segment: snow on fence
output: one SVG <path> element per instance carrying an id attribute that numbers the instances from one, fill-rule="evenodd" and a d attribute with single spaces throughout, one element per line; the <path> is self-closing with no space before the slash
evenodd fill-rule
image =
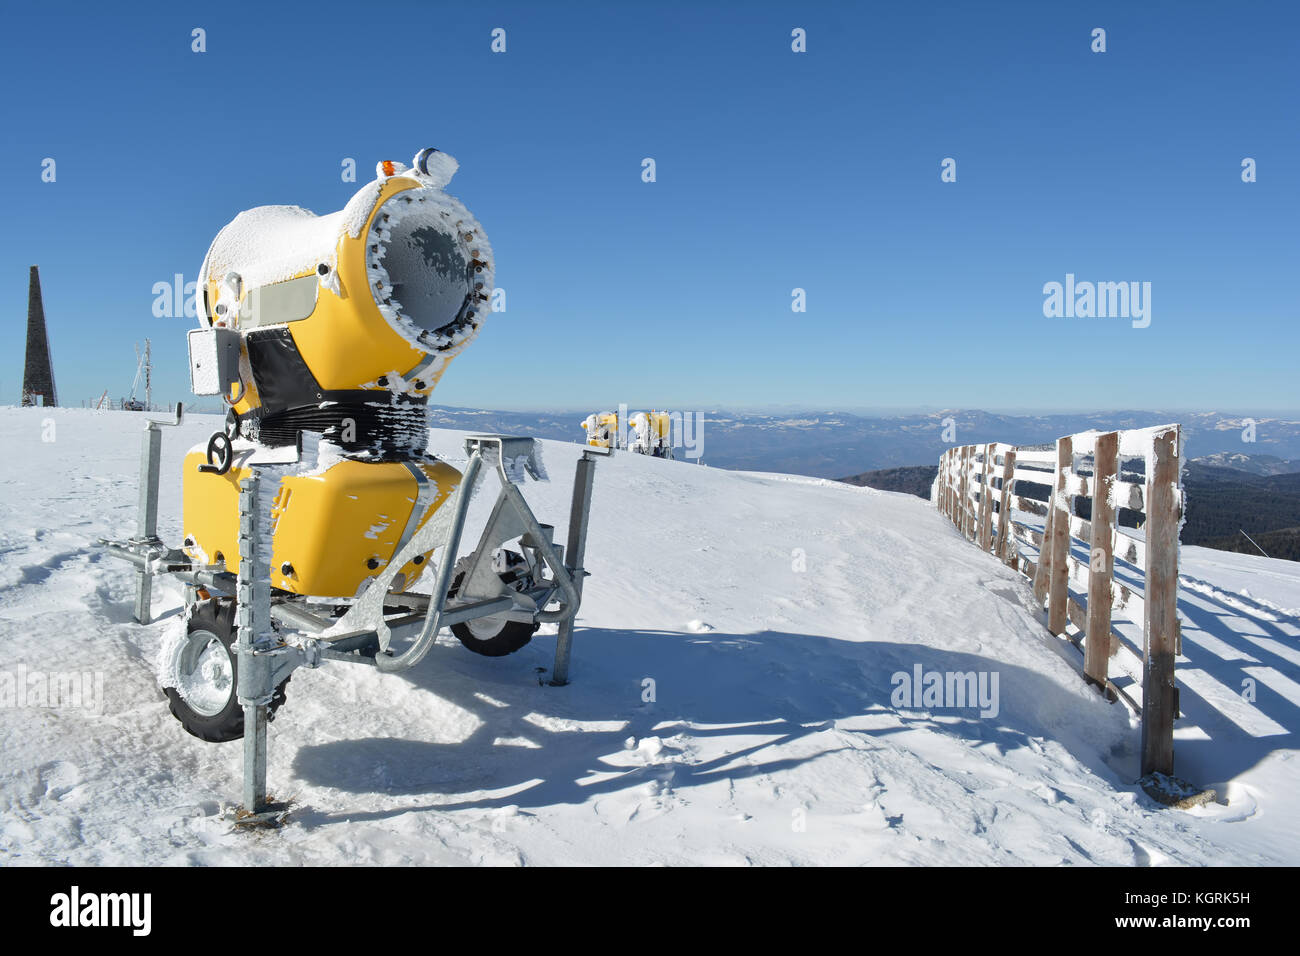
<path id="1" fill-rule="evenodd" d="M 1120 695 L 1141 714 L 1141 773 L 1173 774 L 1173 723 L 1179 712 L 1173 662 L 1181 649 L 1177 602 L 1179 532 L 1183 513 L 1181 427 L 1168 425 L 1138 430 L 1082 433 L 1058 439 L 1054 447 L 994 443 L 953 447 L 941 456 L 934 503 L 968 539 L 1031 579 L 1037 605 L 1046 604 L 1048 629 L 1084 650 L 1083 676 L 1113 699 Z M 1129 694 L 1140 686 L 1140 704 Z"/>

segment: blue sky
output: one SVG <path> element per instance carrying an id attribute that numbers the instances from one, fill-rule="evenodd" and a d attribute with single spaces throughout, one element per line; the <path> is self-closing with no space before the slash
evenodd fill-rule
<path id="1" fill-rule="evenodd" d="M 364 180 L 378 159 L 405 160 L 426 144 L 456 155 L 462 167 L 449 188 L 479 217 L 492 241 L 507 306 L 448 371 L 434 399 L 446 404 L 500 408 L 713 407 L 1080 409 L 1214 409 L 1258 413 L 1299 410 L 1300 124 L 1296 4 L 1159 3 L 341 4 L 34 5 L 7 9 L 0 64 L 4 86 L 0 194 L 9 220 L 0 237 L 0 402 L 16 402 L 21 382 L 28 266 L 40 264 L 61 402 L 126 393 L 134 374 L 133 342 L 153 339 L 156 401 L 188 398 L 184 318 L 154 318 L 152 286 L 178 273 L 193 281 L 212 236 L 242 208 L 294 203 L 324 214 L 340 208 L 357 187 L 340 179 L 341 160 L 352 156 Z M 1044 318 L 1044 282 L 1078 280 L 1151 282 L 1151 326 L 1135 330 L 1126 319 Z M 1258 182 L 1241 182 L 1242 158 L 1257 160 Z M 491 30 L 506 29 L 507 53 L 491 53 Z M 957 160 L 957 182 L 939 181 L 944 157 Z M 657 183 L 641 182 L 642 158 L 656 159 Z M 790 51 L 794 27 L 807 30 L 807 53 Z M 1090 51 L 1092 28 L 1106 29 L 1106 53 Z M 191 52 L 192 28 L 206 30 L 207 53 Z M 791 312 L 793 288 L 806 289 L 807 312 Z M 41 182 L 44 158 L 56 159 L 57 181 Z"/>

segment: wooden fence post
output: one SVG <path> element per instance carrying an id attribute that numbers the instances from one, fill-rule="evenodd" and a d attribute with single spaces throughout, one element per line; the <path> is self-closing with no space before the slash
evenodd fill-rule
<path id="1" fill-rule="evenodd" d="M 980 486 L 980 494 L 978 528 L 978 543 L 982 551 L 986 552 L 990 550 L 992 511 L 991 482 L 995 444 L 987 443 L 984 447 L 984 459 L 982 473 L 982 482 Z"/>
<path id="2" fill-rule="evenodd" d="M 949 517 L 955 527 L 960 528 L 959 494 L 960 488 L 960 448 L 953 447 L 950 456 L 950 490 Z"/>
<path id="3" fill-rule="evenodd" d="M 952 517 L 954 525 L 959 531 L 963 530 L 962 525 L 962 515 L 961 500 L 964 484 L 963 474 L 964 448 L 953 448 L 953 513 Z"/>
<path id="4" fill-rule="evenodd" d="M 1051 537 L 1055 511 L 1049 499 L 1045 522 L 1036 562 L 1033 583 L 1033 589 L 1037 607 L 1041 608 L 1046 599 L 1051 568 L 1051 551 L 1049 544 Z"/>
<path id="5" fill-rule="evenodd" d="M 959 455 L 957 466 L 962 474 L 958 476 L 957 491 L 957 527 L 961 529 L 962 535 L 966 536 L 966 481 L 970 479 L 966 466 L 966 445 L 962 445 L 961 455 Z"/>
<path id="6" fill-rule="evenodd" d="M 941 488 L 942 512 L 947 519 L 951 521 L 951 462 L 950 449 L 942 455 L 940 472 Z"/>
<path id="7" fill-rule="evenodd" d="M 975 503 L 975 475 L 978 469 L 977 452 L 977 446 L 971 445 L 968 449 L 968 468 L 969 476 L 968 480 L 966 504 L 967 510 L 966 520 L 967 536 L 970 541 L 976 542 L 978 538 L 978 513 Z"/>
<path id="8" fill-rule="evenodd" d="M 946 515 L 946 452 L 941 456 L 937 471 L 938 495 L 936 505 L 941 515 Z"/>
<path id="9" fill-rule="evenodd" d="M 1118 467 L 1118 433 L 1112 432 L 1097 436 L 1094 453 L 1093 479 L 1091 485 L 1091 534 L 1089 562 L 1087 613 L 1087 627 L 1085 635 L 1085 675 L 1104 690 L 1108 676 L 1112 596 L 1113 552 L 1116 510 L 1112 498 Z"/>
<path id="10" fill-rule="evenodd" d="M 942 454 L 937 467 L 936 476 L 936 480 L 937 492 L 934 504 L 939 513 L 943 515 L 944 501 L 943 485 L 944 477 L 944 458 Z"/>
<path id="11" fill-rule="evenodd" d="M 1048 605 L 1048 629 L 1055 635 L 1063 634 L 1066 628 L 1067 616 L 1070 540 L 1070 499 L 1066 495 L 1067 473 L 1072 469 L 1072 437 L 1058 438 L 1055 488 L 1050 512 L 1053 516 L 1050 541 L 1051 560 Z"/>
<path id="12" fill-rule="evenodd" d="M 1173 773 L 1173 725 L 1178 713 L 1177 691 L 1174 679 L 1174 662 L 1177 640 L 1178 528 L 1181 515 L 1180 475 L 1181 429 L 1176 426 L 1155 436 L 1153 454 L 1149 460 L 1144 500 L 1146 517 L 1145 530 L 1144 658 L 1141 742 L 1141 771 L 1144 776 L 1156 772 L 1168 775 Z"/>
<path id="13" fill-rule="evenodd" d="M 960 462 L 960 450 L 955 446 L 949 453 L 949 518 L 955 527 L 960 527 L 958 501 L 960 482 L 959 466 Z"/>
<path id="14" fill-rule="evenodd" d="M 963 449 L 955 448 L 953 454 L 952 464 L 953 490 L 952 508 L 953 512 L 952 516 L 954 525 L 961 531 L 962 525 L 962 517 L 961 498 L 963 483 L 962 469 L 963 465 Z"/>
<path id="15" fill-rule="evenodd" d="M 948 496 L 948 517 L 954 528 L 962 528 L 961 494 L 962 484 L 962 450 L 955 446 L 948 460 L 948 477 L 949 481 Z"/>
<path id="16" fill-rule="evenodd" d="M 1011 558 L 1013 537 L 1013 531 L 1011 523 L 1012 508 L 1011 503 L 1011 490 L 1014 483 L 1014 473 L 1016 452 L 1014 447 L 1007 449 L 1004 455 L 1001 496 L 999 508 L 999 556 L 1005 564 L 1012 564 Z"/>
<path id="17" fill-rule="evenodd" d="M 961 520 L 957 506 L 957 493 L 961 485 L 962 475 L 958 470 L 962 455 L 961 450 L 954 447 L 948 452 L 948 518 L 955 528 L 961 527 Z"/>

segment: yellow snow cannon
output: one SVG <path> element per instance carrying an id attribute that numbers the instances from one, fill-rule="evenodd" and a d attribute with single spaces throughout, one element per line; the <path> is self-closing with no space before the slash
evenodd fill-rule
<path id="1" fill-rule="evenodd" d="M 426 655 L 445 626 L 474 653 L 496 657 L 520 650 L 545 622 L 558 626 L 552 684 L 566 684 L 573 625 L 580 602 L 596 449 L 585 449 L 577 462 L 566 546 L 554 542 L 554 526 L 539 523 L 517 485 L 547 477 L 534 439 L 507 435 L 467 435 L 461 470 L 428 454 L 428 397 L 454 357 L 472 341 L 486 317 L 493 284 L 493 257 L 485 232 L 465 206 L 444 191 L 458 165 L 448 154 L 425 148 L 407 165 L 386 160 L 341 211 L 320 217 L 296 206 L 265 206 L 242 212 L 216 235 L 199 276 L 199 327 L 188 334 L 194 394 L 221 396 L 228 407 L 224 426 L 183 458 L 183 546 L 169 549 L 156 534 L 162 424 L 146 421 L 137 535 L 101 544 L 137 568 L 136 619 L 150 623 L 152 577 L 171 574 L 185 583 L 186 619 L 163 641 L 158 673 L 173 713 L 191 734 L 210 741 L 245 740 L 245 819 L 259 819 L 266 808 L 266 723 L 283 701 L 291 671 L 343 660 L 391 672 L 412 668 Z M 473 551 L 459 554 L 472 494 L 489 471 L 497 475 L 499 491 Z"/>
<path id="2" fill-rule="evenodd" d="M 639 412 L 629 416 L 629 426 L 631 433 L 630 450 L 637 453 L 654 457 L 673 459 L 671 438 L 672 434 L 670 413 L 653 411 Z"/>
<path id="3" fill-rule="evenodd" d="M 587 445 L 595 448 L 614 449 L 619 448 L 619 421 L 618 414 L 613 412 L 600 412 L 588 416 L 580 425 L 586 431 Z"/>
<path id="4" fill-rule="evenodd" d="M 239 572 L 237 488 L 251 466 L 242 460 L 258 446 L 293 446 L 301 433 L 317 434 L 337 450 L 337 460 L 317 473 L 284 477 L 276 503 L 271 584 L 290 593 L 349 598 L 393 556 L 457 485 L 460 472 L 425 456 L 427 398 L 453 358 L 473 339 L 486 315 L 493 279 L 491 248 L 482 228 L 466 208 L 443 190 L 458 166 L 448 154 L 424 149 L 409 167 L 388 160 L 377 165 L 377 179 L 363 186 L 341 211 L 321 217 L 297 206 L 264 206 L 241 213 L 216 235 L 199 275 L 201 329 L 190 333 L 195 394 L 222 394 L 231 408 L 226 433 L 191 451 L 185 462 L 183 505 L 184 550 L 193 560 Z M 422 554 L 400 570 L 399 591 L 419 577 L 430 555 Z"/>

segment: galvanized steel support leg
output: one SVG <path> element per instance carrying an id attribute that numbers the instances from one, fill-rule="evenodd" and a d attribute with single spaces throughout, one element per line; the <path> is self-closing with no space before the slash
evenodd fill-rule
<path id="1" fill-rule="evenodd" d="M 244 712 L 243 810 L 247 814 L 258 814 L 267 810 L 267 708 L 274 691 L 272 666 L 273 658 L 265 654 L 254 654 L 260 648 L 271 625 L 270 614 L 269 554 L 263 540 L 263 523 L 259 498 L 260 477 L 255 472 L 240 482 L 239 562 L 237 592 L 237 639 L 235 647 L 238 665 L 237 695 Z"/>
<path id="2" fill-rule="evenodd" d="M 585 451 L 576 466 L 567 543 L 565 553 L 566 564 L 573 578 L 573 584 L 580 600 L 583 591 L 585 551 L 596 459 Z M 575 613 L 560 623 L 551 683 L 554 686 L 565 686 L 568 682 L 573 630 L 577 614 L 575 607 Z"/>
<path id="3" fill-rule="evenodd" d="M 244 732 L 244 768 L 242 804 L 246 811 L 254 814 L 262 812 L 267 808 L 266 780 L 267 776 L 267 706 L 247 704 L 243 706 L 245 727 Z"/>
<path id="4" fill-rule="evenodd" d="M 157 424 L 149 421 L 143 437 L 136 541 L 150 543 L 157 540 L 157 520 L 161 441 L 161 430 Z M 134 617 L 140 624 L 150 624 L 151 618 L 152 574 L 147 565 L 138 570 Z"/>

